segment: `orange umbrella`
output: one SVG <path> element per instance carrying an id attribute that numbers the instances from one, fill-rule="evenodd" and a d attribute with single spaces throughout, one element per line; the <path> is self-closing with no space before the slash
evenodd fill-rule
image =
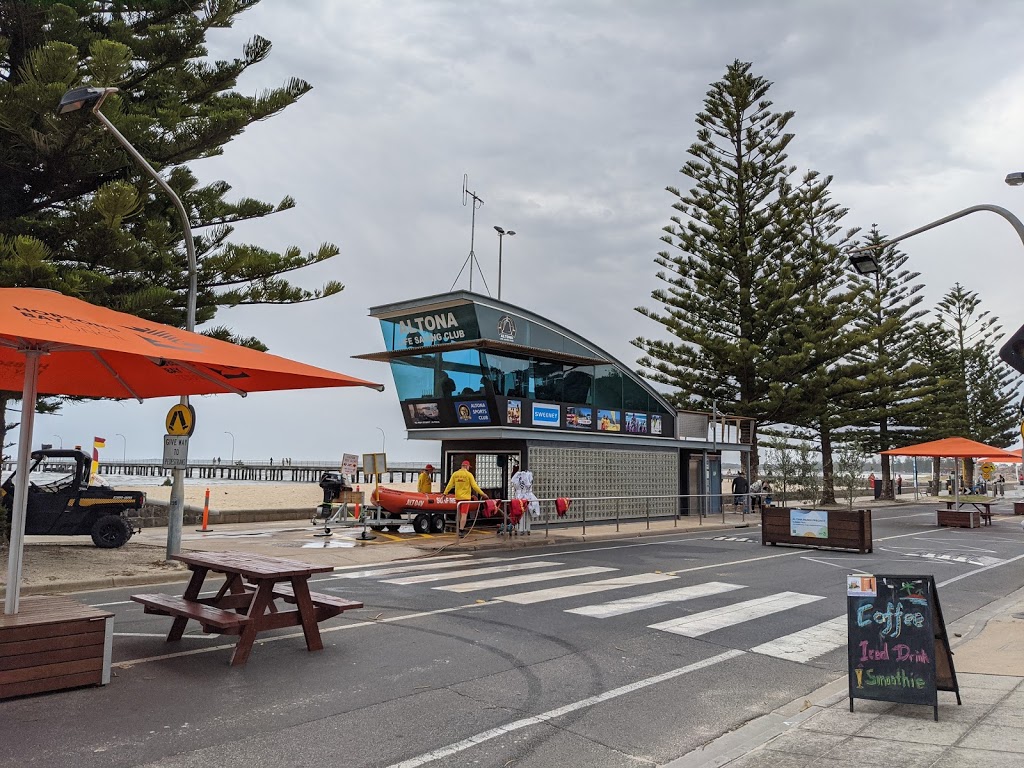
<path id="1" fill-rule="evenodd" d="M 990 458 L 994 460 L 1007 461 L 1021 460 L 1020 455 L 962 437 L 952 437 L 880 452 L 889 455 L 964 458 Z"/>
<path id="2" fill-rule="evenodd" d="M 40 351 L 37 393 L 113 398 L 145 398 L 230 392 L 242 395 L 249 392 L 325 387 L 364 386 L 383 390 L 381 385 L 293 361 L 90 304 L 62 294 L 36 289 L 0 289 L 0 390 L 22 391 L 25 374 L 26 350 Z"/>
<path id="3" fill-rule="evenodd" d="M 1021 455 L 1022 449 L 1011 449 L 1005 452 L 1012 454 L 1016 458 L 1005 458 L 1003 455 L 978 457 L 984 461 L 989 461 L 1007 463 L 1021 463 L 1022 459 Z"/>
<path id="4" fill-rule="evenodd" d="M 952 437 L 880 452 L 889 455 L 965 458 L 981 458 L 995 461 L 1020 462 L 1021 456 L 1001 449 L 962 437 Z M 956 502 L 959 506 L 959 483 L 957 477 L 957 473 L 953 473 L 953 480 Z"/>
<path id="5" fill-rule="evenodd" d="M 328 387 L 363 386 L 383 391 L 384 386 L 120 313 L 51 291 L 35 289 L 0 289 L 0 390 L 22 391 L 22 409 L 10 543 L 5 613 L 18 612 L 30 451 L 37 394 L 57 394 L 112 398 L 144 398 L 230 392 L 244 396 L 249 392 Z"/>

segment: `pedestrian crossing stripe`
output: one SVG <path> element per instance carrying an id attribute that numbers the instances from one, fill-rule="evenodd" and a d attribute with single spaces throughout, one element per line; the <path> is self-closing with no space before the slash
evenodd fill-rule
<path id="1" fill-rule="evenodd" d="M 757 540 L 747 537 L 725 536 L 715 536 L 710 540 L 717 541 L 751 542 L 755 542 Z"/>
<path id="2" fill-rule="evenodd" d="M 566 612 L 598 618 L 608 618 L 642 610 L 659 607 L 676 602 L 682 602 L 746 588 L 742 585 L 719 582 L 707 582 L 702 584 L 684 587 L 666 591 L 626 598 L 614 601 L 567 610 Z"/>
<path id="3" fill-rule="evenodd" d="M 845 614 L 801 631 L 795 632 L 751 648 L 752 652 L 796 662 L 808 662 L 847 643 L 847 617 Z"/>
<path id="4" fill-rule="evenodd" d="M 512 572 L 545 567 L 558 567 L 563 563 L 543 561 L 526 562 L 482 567 L 436 573 L 418 574 L 414 575 L 382 580 L 385 584 L 408 585 L 460 578 L 474 578 L 478 576 Z"/>
<path id="5" fill-rule="evenodd" d="M 598 566 L 563 568 L 564 563 L 548 561 L 509 562 L 505 557 L 399 565 L 335 574 L 329 578 L 365 578 L 395 576 L 380 580 L 387 584 L 406 585 L 430 584 L 437 581 L 463 579 L 462 583 L 432 586 L 437 590 L 459 593 L 528 586 L 541 582 L 615 572 L 618 568 Z M 650 629 L 691 637 L 697 637 L 825 599 L 824 597 L 793 592 L 782 592 L 648 625 Z M 798 663 L 807 663 L 846 644 L 846 616 L 843 615 L 750 648 L 750 652 Z M 566 613 L 603 619 L 746 589 L 745 585 L 715 581 L 567 609 Z M 651 585 L 679 578 L 675 573 L 648 572 L 525 591 L 494 597 L 491 601 L 525 605 L 589 595 L 612 590 Z M 498 578 L 483 579 L 479 576 L 501 574 Z M 717 537 L 721 540 L 736 540 L 740 537 Z"/>
<path id="6" fill-rule="evenodd" d="M 530 604 L 618 589 L 676 579 L 677 576 L 661 573 L 642 573 L 637 575 L 616 577 L 611 579 L 588 582 L 581 584 L 557 587 L 505 596 L 497 597 L 497 600 L 519 604 Z"/>
<path id="7" fill-rule="evenodd" d="M 591 566 L 536 574 L 523 574 L 489 580 L 470 582 L 463 584 L 433 587 L 433 589 L 461 593 L 511 586 L 521 586 L 530 584 L 534 582 L 611 572 L 619 569 L 610 567 Z"/>
<path id="8" fill-rule="evenodd" d="M 366 579 L 380 576 L 423 571 L 464 567 L 469 564 L 464 558 L 447 562 L 431 562 L 371 569 L 350 571 L 343 573 L 338 573 L 321 580 L 344 579 Z M 471 562 L 475 564 L 502 561 L 507 558 L 493 557 L 473 559 Z"/>
<path id="9" fill-rule="evenodd" d="M 665 631 L 689 637 L 698 637 L 711 632 L 825 599 L 824 597 L 792 592 L 782 592 L 769 596 L 750 600 L 650 625 L 649 628 Z"/>

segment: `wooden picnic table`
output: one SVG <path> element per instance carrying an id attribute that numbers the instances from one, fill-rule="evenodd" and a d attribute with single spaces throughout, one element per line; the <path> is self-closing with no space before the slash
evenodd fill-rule
<path id="1" fill-rule="evenodd" d="M 243 665 L 248 659 L 256 636 L 262 631 L 302 625 L 307 650 L 311 651 L 323 649 L 318 623 L 350 609 L 363 607 L 362 603 L 334 596 L 309 591 L 308 582 L 312 574 L 332 571 L 334 567 L 244 552 L 200 552 L 174 555 L 173 559 L 185 563 L 193 573 L 182 598 L 161 594 L 132 595 L 131 600 L 143 604 L 146 613 L 174 616 L 174 621 L 167 638 L 168 642 L 180 640 L 190 619 L 200 622 L 205 632 L 239 636 L 230 664 Z M 211 572 L 224 574 L 226 579 L 214 597 L 200 598 L 206 575 Z M 294 606 L 290 608 L 278 607 L 277 600 Z"/>

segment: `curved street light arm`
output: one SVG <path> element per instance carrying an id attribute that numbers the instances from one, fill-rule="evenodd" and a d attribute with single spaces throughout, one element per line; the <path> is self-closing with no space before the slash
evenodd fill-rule
<path id="1" fill-rule="evenodd" d="M 1012 213 L 1003 207 L 991 204 L 979 204 L 962 210 L 901 235 L 890 239 L 876 245 L 866 246 L 846 251 L 846 254 L 851 254 L 877 250 L 963 217 L 975 212 L 984 211 L 993 212 L 1007 220 L 1013 227 L 1024 245 L 1024 223 Z"/>

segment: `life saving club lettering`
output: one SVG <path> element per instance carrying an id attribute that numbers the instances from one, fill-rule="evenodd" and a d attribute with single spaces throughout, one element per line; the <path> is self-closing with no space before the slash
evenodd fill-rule
<path id="1" fill-rule="evenodd" d="M 888 688 L 922 690 L 929 684 L 926 670 L 934 662 L 921 642 L 927 625 L 925 613 L 928 609 L 927 598 L 916 591 L 919 585 L 907 582 L 889 597 L 873 600 L 864 600 L 855 613 L 857 626 L 863 629 L 874 627 L 878 629 L 878 641 L 860 640 L 857 645 L 858 665 L 854 671 L 857 689 Z"/>
<path id="2" fill-rule="evenodd" d="M 461 328 L 453 313 L 449 312 L 404 319 L 399 321 L 399 332 L 410 336 L 415 334 L 425 343 L 441 343 L 457 341 L 465 338 L 465 331 Z"/>

